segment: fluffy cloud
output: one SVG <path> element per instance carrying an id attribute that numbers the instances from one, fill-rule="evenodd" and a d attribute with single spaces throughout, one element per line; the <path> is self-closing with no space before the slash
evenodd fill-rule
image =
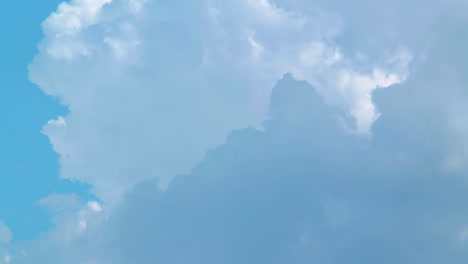
<path id="1" fill-rule="evenodd" d="M 342 30 L 342 21 L 339 16 L 317 10 L 316 14 L 302 13 L 302 9 L 286 10 L 267 1 L 231 1 L 227 0 L 186 2 L 176 1 L 169 3 L 157 1 L 102 0 L 98 1 L 75 0 L 62 4 L 43 24 L 45 37 L 40 46 L 40 52 L 30 66 L 30 79 L 37 84 L 48 94 L 58 97 L 70 110 L 68 115 L 49 122 L 44 129 L 60 159 L 62 177 L 75 179 L 92 185 L 96 194 L 107 203 L 115 202 L 128 188 L 145 179 L 159 177 L 164 187 L 174 175 L 187 172 L 201 160 L 205 151 L 222 143 L 231 130 L 249 126 L 258 126 L 266 119 L 271 88 L 278 79 L 287 72 L 314 85 L 326 100 L 343 108 L 346 116 L 356 119 L 349 129 L 366 134 L 379 115 L 371 100 L 372 90 L 403 82 L 407 76 L 407 66 L 412 57 L 404 48 L 374 60 L 356 60 L 341 51 L 334 41 Z"/>
<path id="2" fill-rule="evenodd" d="M 286 75 L 273 89 L 270 113 L 272 118 L 265 123 L 263 131 L 252 128 L 241 129 L 230 134 L 225 144 L 207 154 L 204 160 L 189 174 L 176 177 L 164 191 L 158 191 L 158 180 L 147 180 L 136 186 L 128 193 L 100 227 L 69 243 L 31 248 L 25 256 L 12 259 L 17 263 L 123 263 L 312 263 L 465 263 L 468 258 L 466 239 L 468 216 L 464 201 L 468 199 L 466 178 L 441 170 L 441 160 L 433 163 L 433 158 L 445 153 L 440 146 L 444 139 L 435 137 L 427 144 L 404 144 L 409 138 L 398 131 L 406 119 L 418 120 L 431 111 L 405 115 L 383 111 L 383 116 L 376 124 L 376 130 L 372 140 L 351 135 L 342 129 L 336 117 L 342 110 L 324 103 L 322 98 L 307 83 L 294 80 L 291 75 Z M 404 100 L 406 86 L 380 93 L 379 106 L 393 105 L 398 101 L 402 107 L 410 107 L 413 102 Z M 438 135 L 438 131 L 431 131 L 431 136 Z"/>
<path id="3" fill-rule="evenodd" d="M 468 43 L 460 34 L 468 24 L 465 17 L 467 5 L 460 1 L 434 1 L 429 5 L 420 1 L 323 1 L 237 1 L 221 0 L 188 2 L 176 1 L 94 1 L 76 0 L 63 5 L 43 23 L 45 37 L 30 70 L 30 78 L 48 94 L 58 97 L 70 110 L 68 115 L 49 122 L 43 129 L 61 159 L 61 175 L 92 184 L 97 195 L 109 206 L 103 208 L 97 201 L 84 202 L 72 195 L 51 195 L 39 203 L 56 213 L 55 228 L 34 241 L 9 244 L 7 258 L 13 263 L 94 263 L 105 264 L 138 263 L 465 263 L 468 219 L 466 166 L 468 145 L 466 138 L 466 62 L 460 54 Z M 349 130 L 363 134 L 372 132 L 372 137 L 357 136 Z M 408 81 L 408 64 L 411 60 L 413 67 Z M 275 85 L 276 81 L 287 72 L 291 73 Z"/>

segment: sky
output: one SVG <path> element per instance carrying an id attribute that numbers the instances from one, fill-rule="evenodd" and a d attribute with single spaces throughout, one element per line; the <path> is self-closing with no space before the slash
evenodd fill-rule
<path id="1" fill-rule="evenodd" d="M 0 112 L 3 128 L 0 133 L 0 264 L 112 264 L 139 263 L 143 264 L 330 263 L 466 263 L 468 259 L 468 175 L 468 99 L 465 55 L 468 2 L 463 0 L 399 1 L 342 0 L 193 0 L 85 0 L 26 2 L 22 0 L 1 4 L 2 62 Z"/>
<path id="2" fill-rule="evenodd" d="M 0 116 L 2 123 L 2 131 L 0 135 L 0 143 L 3 150 L 0 155 L 0 191 L 1 195 L 0 204 L 0 217 L 15 233 L 12 240 L 34 239 L 40 231 L 52 226 L 48 213 L 35 205 L 37 201 L 52 192 L 65 191 L 77 192 L 82 195 L 87 195 L 87 189 L 85 184 L 62 180 L 59 178 L 56 155 L 50 147 L 47 138 L 40 133 L 43 124 L 58 114 L 67 112 L 66 108 L 60 105 L 56 99 L 47 96 L 37 87 L 28 80 L 27 68 L 32 55 L 36 53 L 38 43 L 42 37 L 40 23 L 60 1 L 43 1 L 39 3 L 30 3 L 23 0 L 1 3 L 1 31 L 8 39 L 2 43 L 1 55 L 2 59 L 1 66 L 2 70 L 0 103 L 1 107 Z M 27 4 L 31 8 L 22 8 Z"/>

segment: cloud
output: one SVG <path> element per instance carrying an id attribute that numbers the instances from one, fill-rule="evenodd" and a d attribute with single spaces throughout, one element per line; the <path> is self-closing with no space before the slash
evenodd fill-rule
<path id="1" fill-rule="evenodd" d="M 0 263 L 2 264 L 6 264 L 10 263 L 11 259 L 11 257 L 7 249 L 8 245 L 11 241 L 13 235 L 11 231 L 7 225 L 2 221 L 0 219 Z"/>
<path id="2" fill-rule="evenodd" d="M 147 180 L 137 185 L 125 195 L 121 202 L 96 229 L 72 241 L 40 248 L 33 247 L 25 258 L 18 257 L 14 263 L 130 263 L 312 263 L 465 263 L 468 258 L 466 247 L 466 228 L 468 221 L 468 212 L 465 207 L 467 179 L 441 169 L 442 159 L 434 162 L 432 158 L 442 156 L 445 149 L 438 147 L 444 139 L 435 137 L 429 144 L 403 144 L 410 134 L 402 136 L 398 131 L 406 120 L 420 120 L 426 112 L 401 115 L 396 112 L 385 112 L 376 124 L 373 139 L 357 137 L 343 130 L 337 117 L 343 110 L 325 103 L 310 85 L 293 79 L 292 75 L 286 75 L 276 86 L 272 93 L 270 114 L 272 118 L 264 123 L 264 130 L 245 128 L 230 133 L 225 144 L 209 152 L 190 174 L 176 176 L 166 190 L 158 190 L 158 180 Z M 407 87 L 402 86 L 379 93 L 379 106 L 393 105 L 398 101 L 401 107 L 410 107 L 413 102 L 403 100 Z"/>
<path id="3" fill-rule="evenodd" d="M 468 22 L 464 16 L 467 6 L 460 2 L 381 1 L 377 4 L 367 0 L 335 2 L 331 1 L 250 1 L 172 2 L 115 0 L 111 2 L 74 1 L 44 22 L 45 36 L 38 55 L 30 66 L 30 76 L 46 93 L 58 97 L 70 110 L 68 115 L 49 122 L 43 129 L 61 158 L 61 175 L 92 184 L 103 203 L 82 201 L 73 195 L 51 195 L 40 203 L 56 211 L 55 228 L 34 241 L 9 244 L 8 249 L 12 263 L 113 263 L 367 263 L 465 263 L 468 213 L 465 207 L 467 148 L 465 119 L 466 107 L 466 63 L 460 53 L 468 43 L 460 34 Z M 76 17 L 78 30 L 55 26 L 53 17 Z M 372 133 L 372 137 L 358 136 L 350 132 Z M 411 60 L 411 77 L 408 69 Z"/>
<path id="4" fill-rule="evenodd" d="M 47 241 L 47 243 L 63 243 L 65 244 L 74 241 L 93 229 L 93 225 L 90 226 L 90 222 L 96 221 L 104 217 L 103 208 L 99 202 L 92 200 L 84 202 L 77 196 L 73 194 L 58 194 L 54 193 L 42 199 L 38 203 L 39 205 L 52 212 L 54 216 L 54 227 L 52 231 L 42 234 L 40 239 Z"/>
<path id="5" fill-rule="evenodd" d="M 6 224 L 2 221 L 0 221 L 0 243 L 9 243 L 12 238 L 12 233 L 11 231 Z"/>
<path id="6" fill-rule="evenodd" d="M 390 59 L 383 55 L 363 63 L 353 59 L 353 54 L 345 54 L 335 42 L 341 31 L 343 22 L 338 15 L 316 9 L 316 14 L 302 13 L 301 7 L 290 11 L 268 1 L 234 1 L 226 0 L 164 3 L 157 1 L 102 0 L 96 1 L 75 0 L 62 5 L 43 22 L 44 38 L 39 47 L 40 51 L 30 66 L 30 79 L 47 94 L 58 97 L 69 110 L 68 115 L 51 121 L 43 129 L 60 158 L 61 176 L 92 184 L 96 195 L 107 203 L 116 203 L 124 192 L 142 180 L 158 177 L 163 188 L 174 175 L 188 172 L 203 158 L 204 152 L 223 143 L 230 130 L 251 126 L 260 126 L 267 116 L 271 88 L 282 75 L 289 72 L 299 79 L 308 81 L 331 103 L 341 107 L 346 115 L 356 120 L 349 128 L 359 133 L 368 133 L 378 114 L 370 96 L 375 89 L 400 83 L 406 80 L 411 53 L 404 49 L 395 50 Z"/>

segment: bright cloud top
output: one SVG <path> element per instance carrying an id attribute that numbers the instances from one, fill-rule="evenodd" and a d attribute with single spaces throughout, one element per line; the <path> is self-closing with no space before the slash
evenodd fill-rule
<path id="1" fill-rule="evenodd" d="M 221 144 L 230 130 L 250 126 L 259 126 L 266 117 L 271 89 L 277 80 L 287 72 L 314 85 L 326 100 L 341 107 L 356 122 L 350 129 L 366 135 L 379 115 L 372 102 L 372 91 L 406 81 L 411 55 L 405 49 L 398 49 L 390 55 L 373 60 L 344 55 L 334 40 L 342 31 L 342 22 L 338 16 L 317 10 L 313 13 L 303 13 L 299 10 L 286 10 L 265 0 L 170 1 L 104 0 L 74 0 L 63 4 L 43 22 L 45 37 L 40 46 L 40 52 L 30 66 L 30 79 L 37 84 L 48 94 L 58 97 L 70 110 L 68 115 L 49 122 L 44 129 L 60 159 L 62 177 L 75 179 L 92 184 L 96 194 L 106 202 L 116 201 L 128 188 L 147 178 L 160 177 L 165 185 L 173 175 L 187 172 L 201 160 L 206 150 Z"/>

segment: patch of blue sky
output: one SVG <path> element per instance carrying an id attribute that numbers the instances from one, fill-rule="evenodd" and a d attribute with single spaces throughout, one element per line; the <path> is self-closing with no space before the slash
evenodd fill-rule
<path id="1" fill-rule="evenodd" d="M 0 80 L 0 118 L 1 122 L 0 137 L 0 195 L 0 217 L 9 227 L 13 233 L 13 241 L 34 239 L 41 231 L 49 229 L 52 223 L 51 216 L 42 208 L 37 205 L 38 200 L 52 193 L 76 193 L 82 196 L 88 196 L 87 187 L 83 185 L 59 178 L 58 160 L 57 156 L 53 151 L 46 136 L 40 133 L 42 126 L 50 119 L 67 112 L 54 98 L 46 96 L 40 89 L 29 82 L 27 66 L 30 62 L 32 57 L 37 51 L 37 44 L 42 37 L 40 24 L 58 4 L 58 0 L 31 1 L 25 0 L 14 1 L 1 1 L 0 6 L 0 30 L 2 37 L 0 44 L 0 69 L 2 73 Z"/>

